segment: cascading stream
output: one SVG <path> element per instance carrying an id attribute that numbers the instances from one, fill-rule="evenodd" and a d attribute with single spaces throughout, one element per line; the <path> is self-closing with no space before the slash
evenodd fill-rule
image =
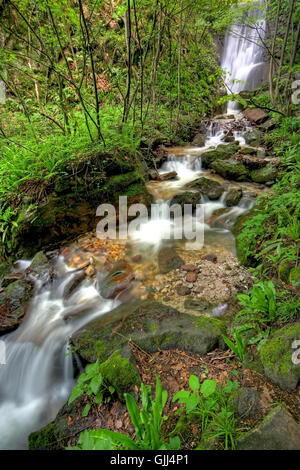
<path id="1" fill-rule="evenodd" d="M 264 50 L 261 45 L 266 33 L 266 25 L 265 12 L 263 8 L 264 2 L 256 2 L 257 7 L 247 12 L 248 18 L 252 19 L 253 23 L 249 26 L 244 24 L 235 24 L 225 38 L 225 42 L 224 49 L 221 61 L 221 67 L 227 74 L 225 82 L 228 94 L 237 94 L 241 91 L 246 90 L 250 91 L 255 89 L 261 85 L 263 78 L 266 65 L 264 58 Z M 238 103 L 230 101 L 227 106 L 227 114 L 233 114 L 239 111 L 240 107 Z"/>
<path id="2" fill-rule="evenodd" d="M 36 291 L 22 325 L 14 332 L 2 338 L 6 347 L 6 365 L 0 365 L 0 449 L 27 449 L 27 439 L 29 434 L 47 424 L 56 416 L 60 408 L 67 400 L 74 383 L 74 375 L 72 357 L 67 351 L 68 338 L 81 327 L 92 320 L 112 310 L 117 306 L 118 301 L 102 300 L 94 284 L 86 281 L 82 283 L 70 294 L 70 286 L 76 279 L 77 274 L 72 272 L 65 266 L 63 261 L 59 258 L 56 268 L 57 277 L 55 281 L 48 281 L 45 286 L 41 281 L 36 282 Z M 182 157 L 171 155 L 160 170 L 161 174 L 176 170 L 177 180 L 157 183 L 158 191 L 156 198 L 158 209 L 156 215 L 140 228 L 136 238 L 132 242 L 144 246 L 160 247 L 166 232 L 175 221 L 169 221 L 167 209 L 171 199 L 162 196 L 171 189 L 172 194 L 180 193 L 187 183 L 199 177 L 203 172 L 201 164 L 201 153 L 211 147 L 215 147 L 222 142 L 224 131 L 220 125 L 215 123 L 210 125 L 204 147 L 184 150 Z M 258 39 L 252 29 L 236 25 L 226 39 L 222 67 L 231 73 L 230 79 L 235 78 L 244 81 L 232 86 L 228 80 L 228 89 L 237 92 L 243 89 L 251 89 L 259 84 L 263 64 L 262 51 L 257 43 Z M 242 199 L 238 206 L 232 208 L 224 216 L 230 221 L 251 208 L 252 199 Z M 217 202 L 203 198 L 201 202 L 204 206 L 205 217 L 209 218 L 216 209 L 226 208 L 223 195 Z M 226 230 L 218 230 L 205 225 L 208 236 L 214 245 L 218 237 L 223 237 Z M 234 132 L 234 136 L 241 144 L 245 143 L 241 133 Z M 19 270 L 26 269 L 28 262 L 22 261 L 19 265 Z M 227 112 L 236 111 L 235 104 L 230 103 Z M 249 42 L 250 34 L 255 36 Z M 261 18 L 262 28 L 265 19 Z"/>
<path id="3" fill-rule="evenodd" d="M 61 407 L 67 400 L 74 384 L 72 358 L 68 351 L 68 338 L 78 329 L 92 319 L 102 315 L 118 305 L 118 301 L 102 300 L 93 284 L 84 282 L 68 296 L 69 287 L 76 281 L 77 273 L 70 273 L 65 267 L 64 272 L 58 279 L 43 286 L 36 282 L 36 292 L 23 323 L 15 332 L 1 338 L 6 344 L 6 365 L 0 365 L 0 449 L 26 449 L 28 434 L 49 423 L 56 415 Z M 59 259 L 58 268 L 63 269 L 63 263 Z"/>

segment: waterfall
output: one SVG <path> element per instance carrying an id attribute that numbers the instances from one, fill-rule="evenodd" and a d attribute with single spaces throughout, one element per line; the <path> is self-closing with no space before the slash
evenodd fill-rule
<path id="1" fill-rule="evenodd" d="M 265 2 L 256 2 L 257 7 L 247 11 L 247 17 L 243 18 L 241 23 L 235 24 L 225 38 L 225 43 L 221 63 L 221 67 L 226 73 L 225 85 L 229 94 L 233 93 L 236 94 L 244 90 L 253 90 L 261 85 L 266 65 L 264 58 L 264 50 L 260 43 L 265 38 L 266 28 L 265 10 L 261 8 Z M 239 108 L 238 103 L 230 101 L 227 107 L 227 113 L 230 114 L 237 112 Z M 251 26 L 246 25 L 248 19 L 252 20 Z"/>
<path id="2" fill-rule="evenodd" d="M 0 365 L 0 449 L 18 450 L 27 448 L 27 440 L 30 433 L 41 428 L 55 418 L 59 410 L 67 400 L 74 384 L 72 358 L 68 351 L 68 338 L 77 330 L 90 321 L 110 311 L 119 304 L 117 300 L 103 300 L 92 283 L 84 280 L 70 295 L 70 290 L 79 274 L 68 272 L 67 266 L 63 266 L 63 272 L 61 277 L 43 286 L 39 286 L 39 281 L 36 282 L 36 291 L 28 309 L 27 315 L 22 324 L 15 332 L 1 338 L 6 350 L 6 364 Z"/>

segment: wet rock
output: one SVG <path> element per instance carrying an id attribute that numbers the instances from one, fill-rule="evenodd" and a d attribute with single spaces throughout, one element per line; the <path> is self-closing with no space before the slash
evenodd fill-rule
<path id="1" fill-rule="evenodd" d="M 203 147 L 205 144 L 206 140 L 206 136 L 207 135 L 198 133 L 194 138 L 192 144 L 195 146 L 199 147 Z"/>
<path id="2" fill-rule="evenodd" d="M 175 195 L 171 200 L 170 205 L 171 206 L 174 204 L 179 204 L 184 210 L 184 205 L 189 204 L 193 205 L 193 210 L 195 210 L 197 205 L 201 199 L 201 192 L 196 192 L 186 191 L 186 192 L 179 194 Z"/>
<path id="3" fill-rule="evenodd" d="M 288 325 L 276 331 L 260 349 L 260 357 L 264 370 L 265 374 L 271 381 L 285 390 L 295 390 L 300 380 L 300 364 L 297 365 L 293 363 L 292 356 L 296 349 L 293 349 L 293 343 L 300 340 L 300 324 L 297 323 L 293 325 Z"/>
<path id="4" fill-rule="evenodd" d="M 44 275 L 46 273 L 50 270 L 50 264 L 48 259 L 45 254 L 41 251 L 34 256 L 34 257 L 29 267 L 29 270 L 34 274 L 38 276 Z"/>
<path id="5" fill-rule="evenodd" d="M 166 247 L 168 248 L 163 248 L 159 251 L 158 256 L 158 265 L 160 273 L 163 274 L 168 273 L 168 272 L 181 267 L 184 263 L 184 262 L 181 257 L 177 254 L 174 248 L 170 248 Z"/>
<path id="6" fill-rule="evenodd" d="M 177 286 L 176 288 L 176 292 L 179 296 L 183 296 L 190 295 L 191 293 L 191 289 L 185 286 Z"/>
<path id="7" fill-rule="evenodd" d="M 263 124 L 269 117 L 267 113 L 261 109 L 257 108 L 247 108 L 243 113 L 244 117 L 249 121 L 255 124 Z"/>
<path id="8" fill-rule="evenodd" d="M 275 409 L 270 412 L 260 425 L 236 441 L 236 446 L 238 450 L 300 450 L 300 426 L 284 408 L 278 405 Z"/>
<path id="9" fill-rule="evenodd" d="M 246 155 L 254 155 L 258 156 L 257 155 L 258 150 L 254 148 L 246 147 L 242 147 L 240 151 L 241 154 Z"/>
<path id="10" fill-rule="evenodd" d="M 231 188 L 227 194 L 225 198 L 225 203 L 228 207 L 237 206 L 240 201 L 242 197 L 243 193 L 241 188 Z"/>
<path id="11" fill-rule="evenodd" d="M 241 163 L 232 159 L 224 161 L 218 160 L 212 163 L 211 168 L 215 170 L 220 175 L 227 179 L 241 181 L 245 181 L 247 178 L 247 170 L 245 166 Z"/>
<path id="12" fill-rule="evenodd" d="M 186 282 L 193 283 L 197 281 L 198 275 L 197 273 L 193 272 L 189 272 L 186 276 Z"/>
<path id="13" fill-rule="evenodd" d="M 223 137 L 222 140 L 227 143 L 233 143 L 235 141 L 235 137 L 232 135 L 227 135 Z"/>
<path id="14" fill-rule="evenodd" d="M 257 170 L 253 170 L 251 173 L 251 178 L 253 182 L 258 183 L 265 183 L 272 180 L 276 179 L 277 175 L 278 172 L 276 168 L 270 165 L 268 165 L 265 167 Z"/>
<path id="15" fill-rule="evenodd" d="M 105 278 L 100 281 L 100 293 L 103 298 L 108 299 L 113 299 L 123 291 L 129 288 L 131 283 L 134 279 L 134 275 L 129 264 L 123 261 L 117 263 L 109 274 Z"/>
<path id="16" fill-rule="evenodd" d="M 157 180 L 159 176 L 159 175 L 158 171 L 154 169 L 150 169 L 148 172 L 149 179 L 152 180 Z"/>
<path id="17" fill-rule="evenodd" d="M 250 145 L 251 146 L 256 147 L 260 145 L 262 141 L 262 137 L 261 132 L 255 129 L 245 133 L 245 135 L 244 136 L 246 144 Z"/>
<path id="18" fill-rule="evenodd" d="M 216 160 L 221 160 L 230 158 L 230 156 L 227 151 L 226 153 L 225 151 L 220 149 L 221 150 L 212 150 L 205 152 L 201 154 L 201 159 L 203 168 L 210 168 L 212 163 Z"/>
<path id="19" fill-rule="evenodd" d="M 223 193 L 224 189 L 222 185 L 216 181 L 203 177 L 193 181 L 192 182 L 187 184 L 186 187 L 199 190 L 202 194 L 207 196 L 212 200 L 216 200 L 220 198 Z"/>
<path id="20" fill-rule="evenodd" d="M 218 319 L 212 319 L 204 317 L 199 318 L 192 315 L 184 314 L 166 305 L 150 300 L 142 301 L 138 300 L 121 306 L 89 324 L 73 335 L 72 342 L 80 356 L 89 362 L 94 362 L 98 356 L 95 345 L 102 350 L 104 347 L 107 356 L 119 348 L 122 355 L 126 357 L 130 350 L 128 343 L 131 340 L 147 352 L 155 352 L 161 349 L 169 349 L 178 348 L 186 351 L 204 354 L 219 346 L 223 348 L 222 334 L 226 332 L 226 326 L 224 322 Z"/>
<path id="21" fill-rule="evenodd" d="M 21 322 L 26 312 L 26 307 L 32 295 L 33 289 L 33 284 L 29 281 L 22 279 L 11 283 L 7 288 L 0 293 L 0 334 L 4 334 L 17 328 Z"/>
<path id="22" fill-rule="evenodd" d="M 227 145 L 223 144 L 219 144 L 216 149 L 217 151 L 221 151 L 226 153 L 227 154 L 231 157 L 232 157 L 236 154 L 240 147 L 239 142 L 234 141 L 234 143 L 228 144 Z"/>
<path id="23" fill-rule="evenodd" d="M 176 171 L 172 171 L 172 172 L 161 174 L 160 173 L 157 179 L 159 181 L 165 181 L 169 180 L 174 179 L 177 177 L 177 173 Z"/>
<path id="24" fill-rule="evenodd" d="M 197 265 L 191 264 L 184 264 L 186 265 L 182 265 L 181 268 L 184 271 L 191 272 L 195 272 L 199 270 L 197 269 L 199 269 Z"/>

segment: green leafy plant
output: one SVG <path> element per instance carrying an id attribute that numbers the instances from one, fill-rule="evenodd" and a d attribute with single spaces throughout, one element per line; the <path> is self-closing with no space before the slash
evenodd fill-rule
<path id="1" fill-rule="evenodd" d="M 222 441 L 225 449 L 231 448 L 235 448 L 234 441 L 235 437 L 238 431 L 236 428 L 236 421 L 230 400 L 229 400 L 231 393 L 239 387 L 237 380 L 233 381 L 228 380 L 225 387 L 218 387 L 216 380 L 206 379 L 201 385 L 197 376 L 191 375 L 189 378 L 189 385 L 191 390 L 183 390 L 178 392 L 173 398 L 173 402 L 177 401 L 185 406 L 186 415 L 196 415 L 200 416 L 201 426 L 201 432 L 209 431 L 208 434 Z M 177 411 L 180 413 L 181 409 Z"/>
<path id="2" fill-rule="evenodd" d="M 68 402 L 69 405 L 75 401 L 79 396 L 85 395 L 91 399 L 92 403 L 100 404 L 105 398 L 105 401 L 110 401 L 112 395 L 115 391 L 114 387 L 110 385 L 106 385 L 102 375 L 100 371 L 100 364 L 98 360 L 96 362 L 87 366 L 85 372 L 79 376 L 77 383 L 78 384 L 74 386 Z M 88 403 L 84 408 L 82 414 L 83 417 L 87 416 L 91 408 L 92 404 Z"/>
<path id="3" fill-rule="evenodd" d="M 234 331 L 232 335 L 235 342 L 234 342 L 228 337 L 224 335 L 222 335 L 223 339 L 226 344 L 242 362 L 245 359 L 246 351 L 248 345 L 248 341 L 245 340 L 242 334 L 238 329 Z"/>
<path id="4" fill-rule="evenodd" d="M 139 409 L 138 405 L 133 396 L 129 394 L 125 394 L 127 408 L 131 418 L 132 423 L 135 429 L 136 439 L 134 440 L 124 434 L 104 429 L 84 431 L 81 435 L 76 446 L 69 449 L 74 450 L 109 450 L 114 449 L 137 450 L 178 450 L 180 447 L 180 441 L 178 437 L 171 438 L 167 443 L 162 436 L 163 412 L 167 399 L 167 393 L 163 388 L 159 376 L 156 379 L 156 385 L 155 400 L 151 399 L 151 388 L 142 384 L 140 393 L 141 399 L 141 408 Z"/>

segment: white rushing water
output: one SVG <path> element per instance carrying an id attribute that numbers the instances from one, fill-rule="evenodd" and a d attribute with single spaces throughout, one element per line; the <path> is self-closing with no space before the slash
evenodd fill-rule
<path id="1" fill-rule="evenodd" d="M 261 85 L 266 65 L 264 59 L 264 50 L 261 45 L 266 33 L 266 27 L 265 10 L 262 8 L 265 2 L 256 2 L 257 7 L 247 13 L 248 19 L 254 20 L 253 24 L 249 25 L 242 24 L 245 19 L 244 17 L 241 24 L 235 24 L 225 38 L 225 43 L 221 63 L 221 67 L 227 74 L 225 81 L 226 86 L 229 94 L 236 94 L 243 90 L 253 90 Z M 227 114 L 235 114 L 239 109 L 238 103 L 230 101 L 227 107 Z"/>
<path id="2" fill-rule="evenodd" d="M 6 364 L 0 365 L 0 449 L 26 449 L 28 436 L 32 432 L 47 424 L 55 417 L 59 410 L 67 400 L 74 384 L 72 357 L 68 352 L 68 338 L 79 328 L 91 320 L 113 309 L 119 303 L 116 301 L 102 300 L 93 284 L 84 281 L 68 296 L 68 290 L 76 280 L 78 273 L 71 273 L 64 269 L 64 274 L 57 280 L 43 287 L 36 285 L 37 290 L 22 324 L 15 332 L 0 339 L 5 342 L 6 350 Z M 60 259 L 60 270 L 64 267 Z"/>

